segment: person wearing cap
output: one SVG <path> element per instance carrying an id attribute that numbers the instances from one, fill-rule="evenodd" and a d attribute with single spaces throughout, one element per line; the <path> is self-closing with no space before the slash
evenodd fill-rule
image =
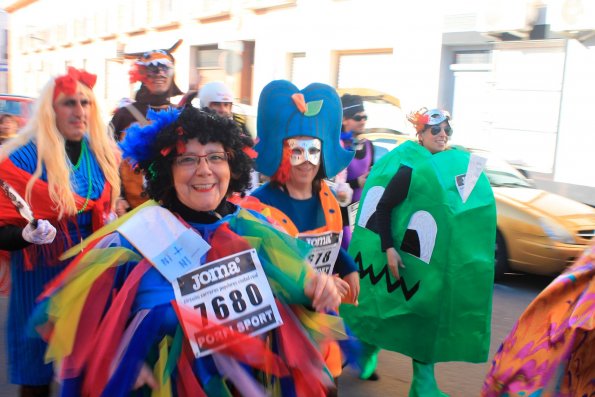
<path id="1" fill-rule="evenodd" d="M 209 108 L 217 112 L 220 116 L 228 118 L 232 117 L 233 94 L 230 88 L 221 81 L 214 81 L 208 83 L 201 87 L 199 92 L 200 106 Z"/>
<path id="2" fill-rule="evenodd" d="M 234 95 L 230 88 L 221 81 L 213 81 L 206 84 L 200 88 L 199 94 L 200 106 L 215 111 L 219 116 L 231 119 L 235 121 L 241 129 L 244 136 L 251 136 L 246 126 L 246 121 L 244 116 L 232 112 Z M 252 142 L 251 139 L 246 142 Z"/>
<path id="3" fill-rule="evenodd" d="M 493 286 L 493 252 L 496 230 L 496 213 L 494 196 L 487 178 L 482 171 L 484 160 L 460 148 L 447 146 L 453 132 L 448 111 L 423 108 L 408 117 L 417 130 L 417 141 L 404 142 L 382 158 L 371 171 L 363 191 L 349 252 L 359 265 L 362 289 L 359 306 L 342 308 L 341 314 L 354 333 L 365 343 L 412 357 L 413 375 L 409 397 L 437 397 L 446 395 L 438 388 L 434 374 L 434 363 L 448 361 L 486 362 L 489 350 L 492 290 Z M 373 356 L 368 361 L 374 366 L 375 361 Z"/>
<path id="4" fill-rule="evenodd" d="M 325 84 L 313 83 L 301 90 L 287 80 L 275 80 L 266 85 L 261 93 L 258 106 L 257 128 L 259 140 L 255 148 L 258 153 L 256 160 L 256 170 L 272 179 L 251 194 L 261 202 L 280 211 L 284 215 L 278 222 L 289 234 L 294 235 L 313 246 L 313 250 L 308 257 L 310 264 L 319 271 L 330 275 L 337 274 L 349 284 L 349 290 L 344 299 L 346 303 L 357 304 L 359 292 L 359 276 L 353 260 L 341 246 L 343 224 L 339 205 L 325 178 L 331 178 L 348 165 L 354 153 L 343 149 L 340 144 L 341 103 L 335 89 Z M 337 344 L 326 344 L 324 352 L 331 373 L 336 379 L 341 373 L 341 354 Z"/>
<path id="5" fill-rule="evenodd" d="M 0 114 L 0 146 L 6 141 L 11 138 L 15 136 L 18 130 L 18 122 L 15 116 L 11 114 L 6 113 L 4 114 Z"/>
<path id="6" fill-rule="evenodd" d="M 112 136 L 106 133 L 107 127 L 103 121 L 93 90 L 97 76 L 70 66 L 65 75 L 52 77 L 42 90 L 34 108 L 35 112 L 19 134 L 0 148 L 0 215 L 0 250 L 9 250 L 11 281 L 7 327 L 9 373 L 11 383 L 19 384 L 19 397 L 49 397 L 53 373 L 52 366 L 44 361 L 46 345 L 42 340 L 33 337 L 27 321 L 33 312 L 36 300 L 45 287 L 70 262 L 59 257 L 63 252 L 114 218 L 112 211 L 119 195 L 120 183 L 118 172 L 120 153 Z M 9 187 L 25 200 L 25 204 L 17 200 L 15 193 L 7 194 L 2 190 Z M 29 205 L 32 214 L 25 209 Z"/>
<path id="7" fill-rule="evenodd" d="M 216 112 L 220 117 L 229 118 L 235 121 L 242 130 L 243 135 L 247 136 L 251 136 L 251 135 L 247 128 L 245 116 L 233 112 L 234 95 L 230 88 L 221 81 L 213 81 L 206 84 L 200 88 L 199 94 L 200 106 L 204 108 L 208 108 Z"/>
<path id="8" fill-rule="evenodd" d="M 357 203 L 360 199 L 363 188 L 370 170 L 374 163 L 374 148 L 371 142 L 365 139 L 360 139 L 359 136 L 364 132 L 367 119 L 362 97 L 358 95 L 354 95 L 346 93 L 341 98 L 343 114 L 341 134 L 341 140 L 344 147 L 355 152 L 354 157 L 347 168 L 346 180 L 349 184 L 353 191 L 350 202 L 341 208 L 342 212 L 344 225 L 344 236 L 342 246 L 347 250 L 351 237 L 351 228 L 349 224 L 348 207 L 351 204 Z"/>
<path id="9" fill-rule="evenodd" d="M 141 86 L 135 95 L 135 100 L 127 103 L 122 101 L 123 106 L 116 110 L 110 123 L 115 137 L 119 142 L 123 138 L 125 129 L 136 122 L 142 125 L 148 124 L 146 117 L 148 110 L 166 109 L 174 106 L 170 101 L 171 97 L 181 95 L 182 92 L 175 83 L 174 76 L 175 59 L 172 54 L 182 42 L 181 38 L 170 49 L 160 49 L 137 53 L 127 53 L 123 55 L 127 59 L 135 59 L 129 72 L 131 83 L 141 82 Z M 149 198 L 144 193 L 144 178 L 139 172 L 135 172 L 127 161 L 123 161 L 120 171 L 122 182 L 122 200 L 118 202 L 119 215 L 125 212 L 124 208 L 135 208 Z"/>

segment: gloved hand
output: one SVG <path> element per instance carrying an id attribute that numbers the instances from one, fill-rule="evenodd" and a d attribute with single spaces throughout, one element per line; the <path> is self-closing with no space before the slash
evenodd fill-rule
<path id="1" fill-rule="evenodd" d="M 37 227 L 34 227 L 30 222 L 22 231 L 22 238 L 28 242 L 38 245 L 52 243 L 56 235 L 56 229 L 51 223 L 46 220 L 37 220 Z"/>
<path id="2" fill-rule="evenodd" d="M 341 207 L 345 207 L 351 204 L 353 194 L 353 190 L 348 183 L 342 182 L 337 182 L 336 185 L 337 200 Z"/>
<path id="3" fill-rule="evenodd" d="M 105 218 L 105 223 L 106 225 L 113 222 L 114 221 L 118 219 L 118 216 L 116 211 L 111 211 Z"/>

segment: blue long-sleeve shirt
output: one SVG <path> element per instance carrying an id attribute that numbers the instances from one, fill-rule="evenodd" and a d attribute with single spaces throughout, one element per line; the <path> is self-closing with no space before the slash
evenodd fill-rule
<path id="1" fill-rule="evenodd" d="M 259 188 L 252 192 L 252 196 L 256 197 L 263 203 L 279 209 L 291 219 L 294 223 L 299 232 L 303 232 L 316 229 L 325 225 L 325 219 L 321 201 L 316 193 L 310 199 L 300 200 L 290 197 L 288 193 L 270 183 L 266 183 Z M 357 266 L 353 259 L 343 248 L 341 248 L 335 264 L 334 269 L 341 277 L 358 270 Z"/>

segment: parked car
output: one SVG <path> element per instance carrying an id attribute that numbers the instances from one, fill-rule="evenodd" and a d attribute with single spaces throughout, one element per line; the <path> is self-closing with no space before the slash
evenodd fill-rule
<path id="1" fill-rule="evenodd" d="M 487 158 L 485 172 L 493 189 L 497 208 L 497 232 L 495 244 L 495 275 L 497 280 L 508 272 L 522 272 L 541 275 L 557 275 L 576 260 L 587 247 L 595 241 L 595 209 L 587 205 L 537 188 L 532 181 L 503 159 L 488 151 L 475 149 L 468 149 L 472 152 Z M 416 139 L 412 136 L 408 136 L 382 133 L 372 133 L 362 135 L 374 144 L 376 161 L 405 140 Z"/>
<path id="2" fill-rule="evenodd" d="M 30 117 L 31 117 L 34 98 L 24 96 L 8 94 L 0 94 L 0 114 L 8 113 L 16 116 L 17 120 L 19 124 L 19 128 L 24 126 Z"/>

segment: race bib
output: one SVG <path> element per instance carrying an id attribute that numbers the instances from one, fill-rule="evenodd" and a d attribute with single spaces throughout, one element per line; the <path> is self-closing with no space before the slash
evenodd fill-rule
<path id="1" fill-rule="evenodd" d="M 282 325 L 282 321 L 264 271 L 255 250 L 250 249 L 205 264 L 181 276 L 173 283 L 174 291 L 177 303 L 194 309 L 202 318 L 202 328 L 198 329 L 182 320 L 186 330 L 194 328 L 194 332 L 187 332 L 193 352 L 197 358 L 208 355 L 234 342 L 232 331 L 252 335 L 258 335 Z"/>
<path id="2" fill-rule="evenodd" d="M 341 246 L 342 232 L 338 233 L 337 233 L 331 231 L 318 234 L 302 234 L 298 235 L 298 238 L 313 247 L 307 259 L 311 266 L 317 271 L 331 275 Z"/>

